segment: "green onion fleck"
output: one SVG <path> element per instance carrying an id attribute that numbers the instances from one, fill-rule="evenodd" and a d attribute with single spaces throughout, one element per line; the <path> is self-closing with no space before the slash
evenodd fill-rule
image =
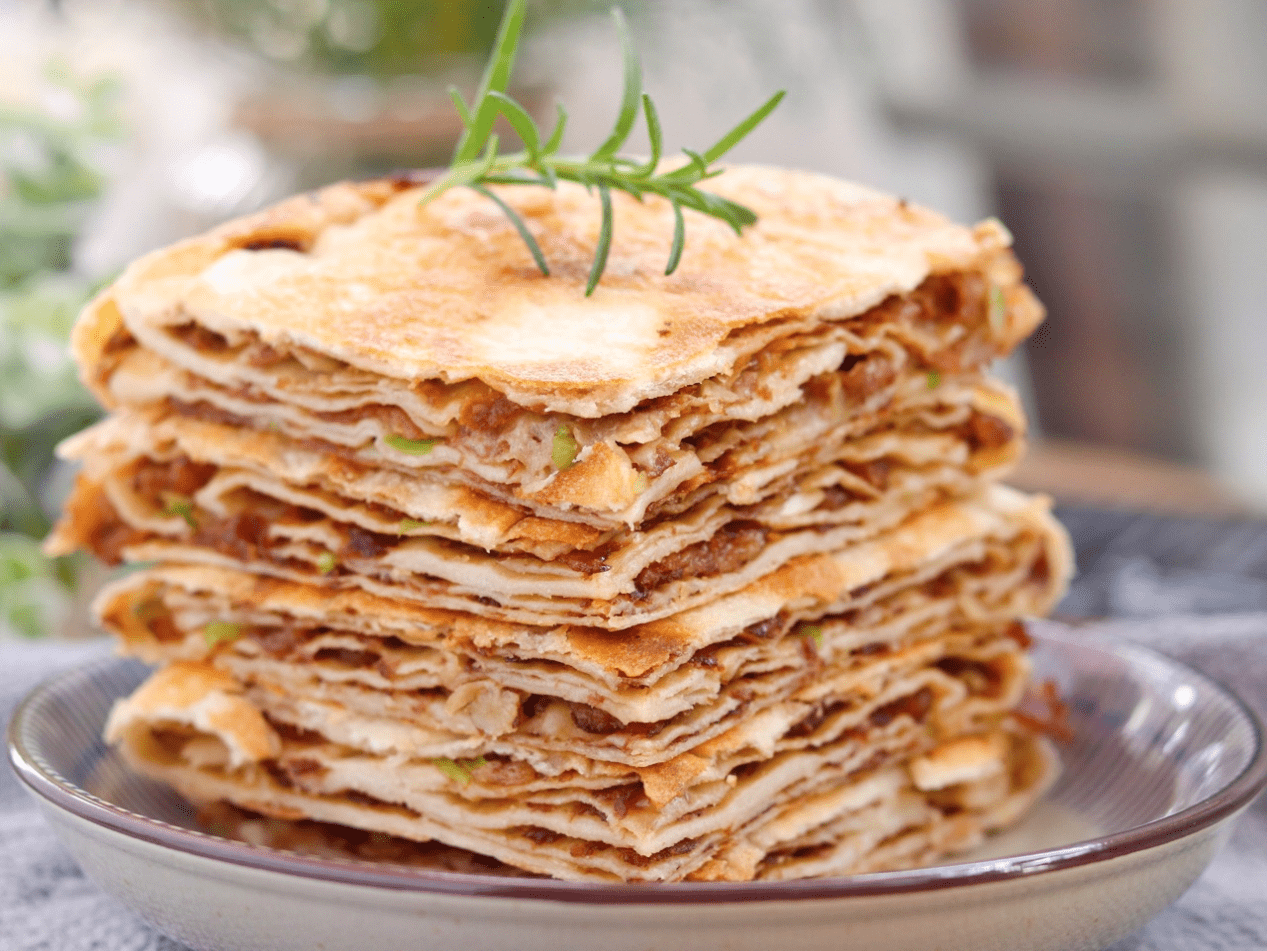
<path id="1" fill-rule="evenodd" d="M 212 621 L 206 625 L 203 632 L 205 641 L 210 648 L 221 642 L 232 642 L 240 636 L 241 630 L 240 625 L 234 622 Z"/>
<path id="2" fill-rule="evenodd" d="M 484 756 L 473 759 L 454 760 L 446 758 L 437 758 L 432 760 L 432 764 L 438 768 L 446 777 L 464 785 L 470 782 L 472 778 L 471 772 L 486 764 Z"/>
<path id="3" fill-rule="evenodd" d="M 336 559 L 334 553 L 329 551 L 324 551 L 317 560 L 317 567 L 320 573 L 324 575 L 331 573 L 336 566 Z"/>
<path id="4" fill-rule="evenodd" d="M 429 454 L 437 443 L 442 440 L 436 439 L 412 440 L 396 434 L 390 434 L 383 438 L 388 445 L 403 453 L 420 456 Z"/>
<path id="5" fill-rule="evenodd" d="M 988 322 L 993 332 L 997 335 L 1001 335 L 1006 330 L 1006 299 L 1002 288 L 997 286 L 991 286 L 989 293 Z"/>
<path id="6" fill-rule="evenodd" d="M 186 496 L 170 492 L 164 492 L 161 497 L 164 504 L 163 514 L 169 516 L 180 516 L 192 529 L 198 529 L 198 523 L 194 511 L 194 505 L 192 499 Z"/>
<path id="7" fill-rule="evenodd" d="M 552 460 L 556 468 L 561 471 L 569 468 L 574 462 L 579 450 L 578 445 L 569 428 L 565 425 L 560 425 L 554 435 L 552 450 Z"/>
<path id="8" fill-rule="evenodd" d="M 823 642 L 823 635 L 821 627 L 816 625 L 805 625 L 800 630 L 801 634 L 811 639 L 817 649 L 821 649 Z"/>
<path id="9" fill-rule="evenodd" d="M 403 518 L 399 524 L 398 533 L 402 534 L 422 527 L 426 527 L 429 523 L 426 521 L 421 521 L 408 518 Z"/>
<path id="10" fill-rule="evenodd" d="M 927 373 L 927 386 L 929 390 L 935 389 L 941 384 L 942 380 L 940 372 L 936 370 L 932 370 Z"/>

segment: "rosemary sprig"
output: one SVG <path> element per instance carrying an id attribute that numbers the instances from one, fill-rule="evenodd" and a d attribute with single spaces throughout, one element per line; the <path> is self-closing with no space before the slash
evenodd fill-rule
<path id="1" fill-rule="evenodd" d="M 641 65 L 619 8 L 611 11 L 622 46 L 624 83 L 621 107 L 609 137 L 589 156 L 559 156 L 567 112 L 558 104 L 555 128 L 546 141 L 527 110 L 506 93 L 517 52 L 527 0 L 513 0 L 506 7 L 493 52 L 482 79 L 474 104 L 469 106 L 455 87 L 449 92 L 464 127 L 449 170 L 422 196 L 423 205 L 453 187 L 469 186 L 496 203 L 517 230 L 543 276 L 551 274 L 545 256 L 522 217 L 486 186 L 535 184 L 555 189 L 559 179 L 579 183 L 599 193 L 602 216 L 599 237 L 585 293 L 591 296 L 605 269 L 613 235 L 612 190 L 622 191 L 641 201 L 647 193 L 668 199 L 674 212 L 674 232 L 665 274 L 673 274 L 681 261 L 685 239 L 685 208 L 725 221 L 738 234 L 758 219 L 751 209 L 697 186 L 722 172 L 713 165 L 762 122 L 785 96 L 781 90 L 702 153 L 683 148 L 687 162 L 661 171 L 662 135 L 658 115 L 650 97 L 642 91 Z M 651 155 L 642 161 L 618 154 L 633 129 L 641 107 L 645 119 Z M 522 151 L 500 155 L 493 125 L 503 115 L 525 146 Z"/>

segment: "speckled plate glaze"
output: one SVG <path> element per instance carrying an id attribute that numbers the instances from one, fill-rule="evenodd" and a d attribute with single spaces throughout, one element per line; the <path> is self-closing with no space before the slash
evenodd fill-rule
<path id="1" fill-rule="evenodd" d="M 449 873 L 297 855 L 222 839 L 195 830 L 190 809 L 169 791 L 129 774 L 99 737 L 109 705 L 137 685 L 146 671 L 134 662 L 111 659 L 59 677 L 36 689 L 15 713 L 8 736 L 10 758 L 50 822 L 91 877 L 161 931 L 199 951 L 400 951 L 442 947 L 503 951 L 595 949 L 606 951 L 787 951 L 911 949 L 1100 949 L 1135 929 L 1179 896 L 1205 868 L 1230 831 L 1230 823 L 1267 784 L 1263 729 L 1247 706 L 1210 679 L 1144 648 L 1041 623 L 1034 650 L 1038 676 L 1054 678 L 1068 701 L 1075 739 L 1061 750 L 1066 768 L 1059 783 L 1022 824 L 955 865 L 844 878 L 772 883 L 641 885 L 598 885 Z"/>

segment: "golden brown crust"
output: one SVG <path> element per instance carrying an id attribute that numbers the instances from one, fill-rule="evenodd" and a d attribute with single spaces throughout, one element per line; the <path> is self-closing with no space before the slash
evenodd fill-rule
<path id="1" fill-rule="evenodd" d="M 228 337 L 253 330 L 269 345 L 307 348 L 370 371 L 402 379 L 483 380 L 521 404 L 590 416 L 616 412 L 727 370 L 737 355 L 725 345 L 730 334 L 771 321 L 849 320 L 892 294 L 910 291 L 929 274 L 972 267 L 1000 283 L 1008 300 L 1007 324 L 998 335 L 1014 342 L 1032 329 L 1042 312 L 1021 285 L 1005 231 L 993 222 L 969 229 L 875 191 L 820 176 L 765 168 L 735 168 L 711 183 L 716 191 L 752 207 L 761 219 L 739 239 L 721 222 L 689 215 L 687 252 L 674 276 L 663 275 L 673 226 L 668 202 L 615 195 L 615 237 L 605 277 L 592 298 L 582 293 L 600 222 L 596 199 L 579 186 L 561 185 L 559 190 L 508 187 L 500 191 L 535 233 L 553 270 L 547 279 L 535 269 L 518 235 L 492 202 L 466 189 L 453 190 L 422 208 L 420 187 L 393 193 L 391 183 L 340 184 L 287 202 L 141 259 L 86 312 L 75 336 L 75 352 L 89 378 L 120 318 L 139 339 L 152 345 L 163 327 L 192 322 Z"/>

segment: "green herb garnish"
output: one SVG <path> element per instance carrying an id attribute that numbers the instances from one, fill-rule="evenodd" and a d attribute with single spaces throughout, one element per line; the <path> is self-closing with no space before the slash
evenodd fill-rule
<path id="1" fill-rule="evenodd" d="M 464 785 L 471 781 L 473 771 L 486 764 L 484 756 L 473 759 L 454 760 L 446 758 L 434 758 L 431 763 L 438 768 L 446 777 Z"/>
<path id="2" fill-rule="evenodd" d="M 426 521 L 420 521 L 408 518 L 402 518 L 399 524 L 398 533 L 402 534 L 422 527 L 426 527 L 429 523 Z"/>
<path id="3" fill-rule="evenodd" d="M 927 386 L 930 391 L 940 386 L 942 379 L 940 372 L 936 370 L 932 370 L 927 373 Z"/>
<path id="4" fill-rule="evenodd" d="M 619 8 L 612 11 L 622 46 L 624 85 L 621 107 L 610 136 L 589 156 L 558 156 L 568 115 L 558 104 L 556 126 L 546 140 L 525 108 L 506 94 L 525 16 L 526 0 L 511 0 L 504 12 L 494 49 L 473 104 L 469 107 L 455 87 L 448 90 L 464 127 L 448 172 L 429 188 L 422 198 L 423 205 L 452 187 L 469 186 L 497 204 L 519 233 L 543 276 L 550 273 L 545 257 L 525 222 L 514 210 L 485 186 L 531 184 L 555 188 L 559 179 L 576 182 L 598 192 L 602 211 L 599 237 L 585 292 L 589 297 L 604 272 L 612 239 L 613 219 L 610 192 L 618 189 L 640 200 L 649 193 L 670 201 L 676 223 L 665 274 L 673 274 L 681 260 L 685 236 L 684 207 L 725 221 L 738 234 L 758 219 L 751 209 L 696 186 L 722 172 L 711 166 L 758 126 L 777 106 L 785 94 L 779 91 L 704 152 L 682 149 L 688 162 L 666 171 L 659 171 L 663 140 L 657 112 L 650 97 L 642 91 L 641 67 Z M 640 105 L 646 122 L 651 155 L 643 160 L 618 155 L 636 121 Z M 498 115 L 504 116 L 524 145 L 523 151 L 498 155 L 498 137 L 491 132 Z"/>
<path id="5" fill-rule="evenodd" d="M 336 566 L 336 558 L 333 552 L 328 551 L 324 551 L 317 559 L 316 565 L 320 573 L 324 575 L 331 573 Z"/>
<path id="6" fill-rule="evenodd" d="M 192 528 L 196 530 L 198 525 L 194 510 L 194 503 L 190 497 L 171 492 L 163 492 L 161 496 L 164 506 L 162 511 L 165 516 L 179 516 Z"/>
<path id="7" fill-rule="evenodd" d="M 203 633 L 206 644 L 211 647 L 221 642 L 231 642 L 237 639 L 241 633 L 241 628 L 239 624 L 233 622 L 219 621 L 212 621 L 205 626 Z"/>
<path id="8" fill-rule="evenodd" d="M 560 425 L 554 435 L 552 449 L 552 460 L 555 467 L 561 471 L 569 468 L 574 462 L 579 450 L 578 445 L 569 428 L 564 425 Z"/>
<path id="9" fill-rule="evenodd" d="M 995 334 L 1002 334 L 1006 327 L 1006 299 L 1002 288 L 996 285 L 992 285 L 989 292 L 987 317 L 990 327 Z"/>
<path id="10" fill-rule="evenodd" d="M 813 643 L 816 649 L 821 649 L 823 642 L 823 635 L 821 627 L 816 625 L 805 625 L 800 629 L 799 633 L 804 636 L 808 637 Z"/>
<path id="11" fill-rule="evenodd" d="M 429 454 L 441 439 L 434 439 L 412 440 L 396 434 L 390 434 L 384 437 L 385 443 L 403 453 L 420 456 Z"/>

